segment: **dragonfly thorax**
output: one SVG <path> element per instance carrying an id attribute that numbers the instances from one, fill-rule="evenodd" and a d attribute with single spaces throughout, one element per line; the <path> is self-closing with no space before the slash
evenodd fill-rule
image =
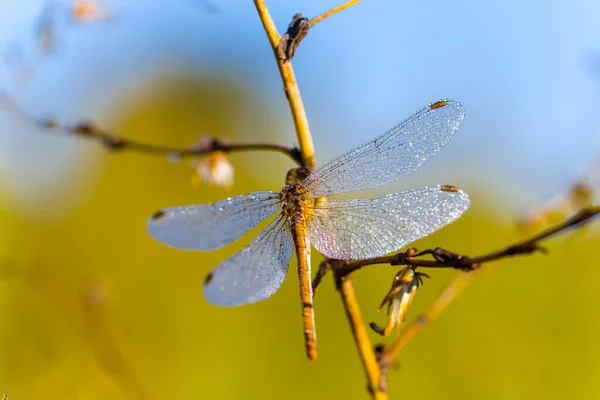
<path id="1" fill-rule="evenodd" d="M 311 200 L 307 200 L 302 197 L 303 192 L 301 183 L 293 183 L 285 186 L 279 194 L 279 200 L 281 201 L 283 214 L 288 220 L 298 215 L 304 215 L 306 212 L 307 203 Z"/>

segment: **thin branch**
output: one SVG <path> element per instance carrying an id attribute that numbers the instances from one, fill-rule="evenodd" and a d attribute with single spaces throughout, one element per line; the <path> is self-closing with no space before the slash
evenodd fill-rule
<path id="1" fill-rule="evenodd" d="M 217 151 L 227 153 L 245 151 L 272 151 L 284 153 L 300 166 L 302 162 L 299 149 L 271 143 L 236 143 L 232 144 L 218 138 L 204 138 L 195 145 L 187 148 L 180 148 L 144 143 L 116 136 L 91 122 L 81 122 L 71 126 L 62 126 L 53 120 L 37 121 L 24 113 L 7 97 L 0 96 L 0 105 L 4 105 L 10 111 L 24 122 L 34 125 L 38 128 L 60 132 L 79 136 L 95 140 L 102 144 L 105 148 L 111 151 L 130 151 L 153 155 L 167 156 L 175 159 L 204 156 Z"/>
<path id="2" fill-rule="evenodd" d="M 284 60 L 279 57 L 279 44 L 280 36 L 268 10 L 264 0 L 254 0 L 255 5 L 260 18 L 272 48 L 280 73 L 284 87 L 284 91 L 288 100 L 294 123 L 301 155 L 302 165 L 312 169 L 316 167 L 314 156 L 314 147 L 307 118 L 294 73 L 290 62 Z"/>
<path id="3" fill-rule="evenodd" d="M 280 37 L 278 44 L 278 57 L 285 62 L 291 60 L 294 56 L 300 43 L 306 36 L 311 28 L 317 23 L 361 1 L 362 0 L 351 0 L 319 15 L 311 20 L 304 17 L 301 13 L 297 13 L 293 18 L 285 34 Z"/>
<path id="4" fill-rule="evenodd" d="M 359 351 L 364 369 L 368 379 L 368 387 L 371 394 L 374 399 L 385 400 L 389 398 L 381 384 L 379 363 L 376 354 L 369 338 L 367 329 L 363 322 L 362 316 L 355 294 L 351 276 L 336 277 L 336 285 L 342 299 L 355 341 Z"/>
<path id="5" fill-rule="evenodd" d="M 319 22 L 335 14 L 360 2 L 362 0 L 349 0 L 344 3 L 338 6 L 334 7 L 334 8 L 319 15 L 310 20 L 310 27 L 312 27 Z"/>
<path id="6" fill-rule="evenodd" d="M 342 276 L 347 275 L 366 266 L 378 264 L 405 265 L 416 267 L 435 268 L 451 268 L 469 271 L 477 269 L 484 263 L 498 260 L 518 255 L 525 255 L 544 250 L 539 244 L 539 242 L 570 229 L 589 222 L 600 213 L 600 205 L 582 209 L 578 213 L 559 224 L 555 225 L 528 239 L 518 242 L 500 250 L 473 257 L 458 254 L 439 248 L 424 251 L 419 253 L 414 249 L 392 255 L 357 261 L 335 261 L 334 266 L 336 272 Z M 312 286 L 317 286 L 325 273 L 332 268 L 331 264 L 327 264 L 320 267 Z M 435 260 L 427 260 L 416 258 L 425 255 L 432 255 Z"/>

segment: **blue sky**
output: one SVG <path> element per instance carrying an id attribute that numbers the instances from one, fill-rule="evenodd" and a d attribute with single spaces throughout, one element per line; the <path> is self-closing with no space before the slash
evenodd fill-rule
<path id="1" fill-rule="evenodd" d="M 600 3 L 592 0 L 509 2 L 368 0 L 314 27 L 293 62 L 319 152 L 320 163 L 377 135 L 429 102 L 448 97 L 462 102 L 468 111 L 464 125 L 447 149 L 424 167 L 423 173 L 409 178 L 406 184 L 447 182 L 459 184 L 474 179 L 502 189 L 505 196 L 521 205 L 550 198 L 557 191 L 568 186 L 600 150 L 600 66 L 594 73 L 593 60 L 600 58 Z M 276 67 L 251 1 L 213 1 L 221 11 L 209 12 L 200 1 L 101 1 L 117 17 L 109 24 L 61 27 L 59 33 L 63 38 L 54 57 L 41 65 L 26 92 L 19 99 L 23 108 L 37 115 L 75 120 L 83 116 L 103 120 L 110 112 L 111 99 L 170 68 L 226 70 L 264 91 L 263 97 L 280 100 L 274 106 L 286 120 L 290 131 L 282 133 L 281 143 L 295 142 Z M 43 138 L 0 113 L 3 128 L 0 132 L 0 177 L 22 197 L 34 196 L 35 188 L 60 189 L 74 163 L 81 163 L 69 140 Z M 22 46 L 25 53 L 32 50 L 34 27 L 44 1 L 26 0 L 19 2 L 0 0 L 0 49 L 9 49 L 12 43 Z M 297 11 L 313 17 L 338 2 L 310 1 L 270 1 L 271 13 L 281 31 Z M 8 89 L 13 81 L 5 65 L 0 67 L 0 88 Z"/>

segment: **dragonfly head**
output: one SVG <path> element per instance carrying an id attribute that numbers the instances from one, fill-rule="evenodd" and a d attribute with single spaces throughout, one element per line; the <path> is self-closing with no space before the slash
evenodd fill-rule
<path id="1" fill-rule="evenodd" d="M 296 167 L 298 168 L 293 168 L 289 170 L 286 176 L 286 184 L 289 185 L 305 180 L 313 171 L 307 167 Z"/>

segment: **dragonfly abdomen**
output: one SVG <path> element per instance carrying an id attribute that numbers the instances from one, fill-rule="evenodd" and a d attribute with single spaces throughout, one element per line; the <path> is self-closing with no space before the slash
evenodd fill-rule
<path id="1" fill-rule="evenodd" d="M 310 360 L 314 360 L 317 358 L 316 341 L 316 334 L 313 303 L 313 295 L 311 281 L 311 275 L 310 244 L 307 234 L 307 225 L 306 220 L 302 214 L 297 214 L 290 220 L 290 226 L 296 250 L 298 266 L 298 271 L 302 308 L 305 342 L 307 355 Z"/>

